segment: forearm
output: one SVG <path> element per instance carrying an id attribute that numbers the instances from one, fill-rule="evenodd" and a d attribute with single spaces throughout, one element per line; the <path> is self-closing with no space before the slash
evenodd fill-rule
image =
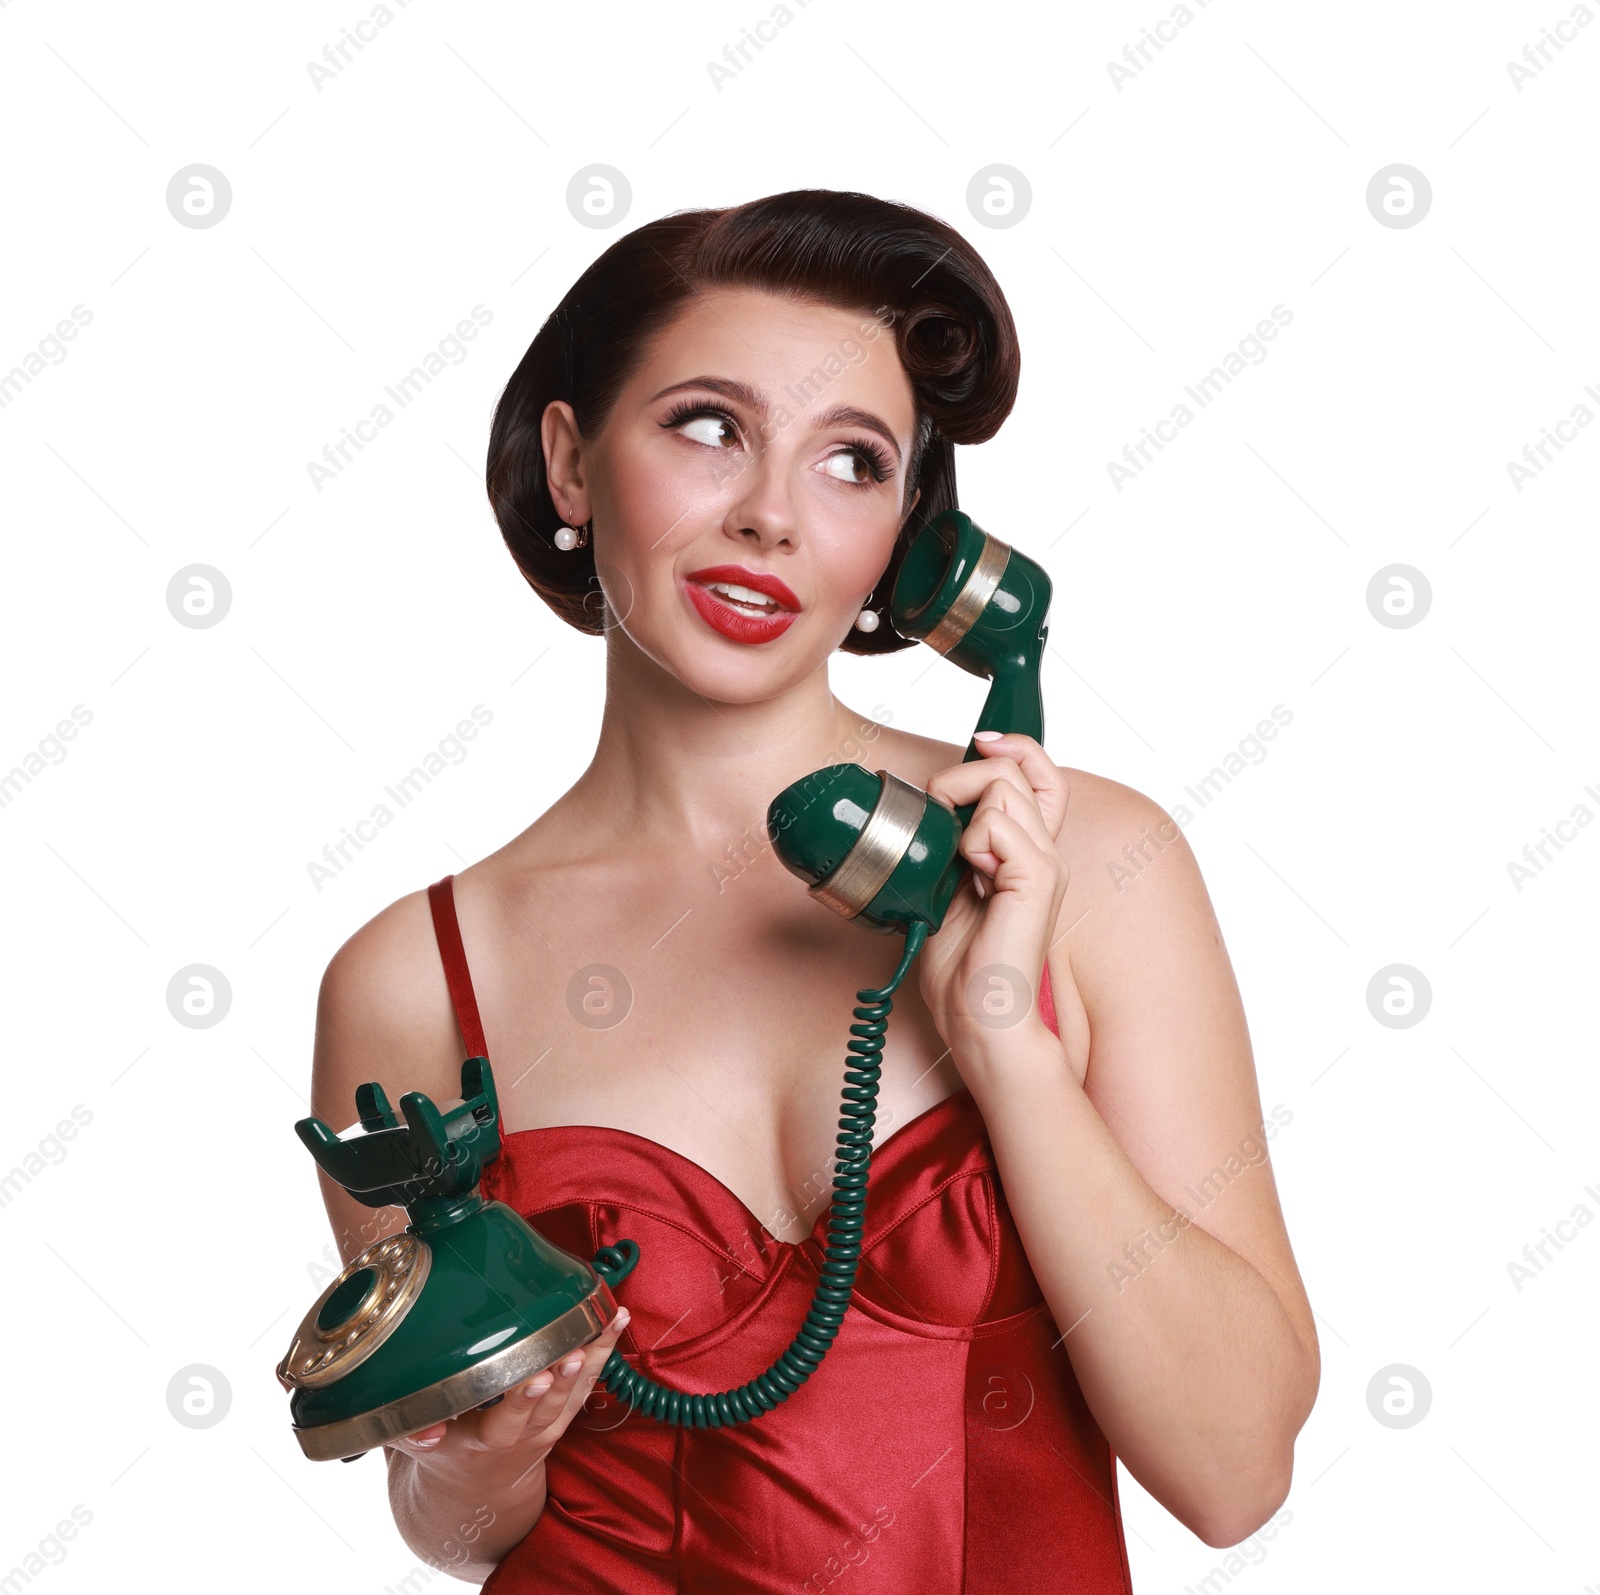
<path id="1" fill-rule="evenodd" d="M 1305 1344 L 1272 1287 L 1254 1266 L 1159 1197 L 1128 1158 L 1048 1036 L 1038 1040 L 1012 1035 L 986 1055 L 962 1059 L 962 1071 L 983 1113 L 1009 1207 L 1086 1399 L 1113 1449 L 1145 1487 L 1209 1544 L 1235 1544 L 1273 1513 L 1287 1491 L 1295 1436 L 1311 1407 L 1317 1383 L 1315 1347 Z"/>
<path id="2" fill-rule="evenodd" d="M 390 1510 L 404 1542 L 421 1560 L 466 1581 L 483 1582 L 503 1558 L 530 1532 L 545 1506 L 546 1484 L 544 1461 L 529 1466 L 524 1456 L 516 1472 L 464 1489 L 429 1459 L 388 1448 Z"/>

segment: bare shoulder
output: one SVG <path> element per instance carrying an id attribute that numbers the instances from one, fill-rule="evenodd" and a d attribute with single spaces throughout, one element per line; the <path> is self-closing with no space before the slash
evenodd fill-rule
<path id="1" fill-rule="evenodd" d="M 1190 871 L 1195 862 L 1177 821 L 1156 801 L 1143 792 L 1111 778 L 1073 767 L 1058 766 L 1068 785 L 1067 813 L 1058 844 L 1069 863 L 1074 894 L 1118 897 L 1126 885 L 1171 852 L 1176 865 L 1165 870 L 1167 878 Z"/>
<path id="2" fill-rule="evenodd" d="M 1169 847 L 1194 862 L 1177 823 L 1153 798 L 1114 779 L 1082 769 L 1056 765 L 1068 785 L 1068 808 L 1057 844 L 1070 865 L 1074 898 L 1089 889 L 1116 892 L 1120 883 L 1139 873 Z M 881 762 L 891 762 L 898 773 L 923 785 L 936 771 L 962 762 L 967 746 L 887 728 L 873 746 Z M 871 765 L 871 754 L 860 760 Z"/>
<path id="3" fill-rule="evenodd" d="M 353 933 L 333 955 L 323 975 L 318 998 L 310 1110 L 338 1134 L 356 1120 L 355 1091 L 364 1082 L 377 1081 L 392 1104 L 408 1091 L 421 1090 L 438 1102 L 460 1095 L 461 1044 L 439 953 L 426 891 L 421 889 L 396 900 Z M 400 1208 L 369 1209 L 318 1170 L 316 1177 L 341 1255 L 346 1262 L 370 1244 L 404 1226 L 407 1216 Z"/>
<path id="4" fill-rule="evenodd" d="M 1132 787 L 1109 777 L 1075 767 L 1058 766 L 1070 784 L 1073 804 L 1086 814 L 1098 817 L 1128 817 L 1136 814 L 1153 815 L 1165 812 L 1154 799 Z"/>
<path id="5" fill-rule="evenodd" d="M 1177 821 L 1151 796 L 1112 778 L 1079 768 L 1057 765 L 1068 791 L 1067 808 L 1057 846 L 1068 865 L 1069 881 L 1057 936 L 1095 909 L 1101 910 L 1088 934 L 1074 936 L 1069 950 L 1075 969 L 1095 946 L 1105 955 L 1137 955 L 1141 918 L 1152 915 L 1169 919 L 1179 910 L 1191 921 L 1210 919 L 1210 905 L 1195 857 Z M 888 766 L 905 779 L 923 786 L 936 772 L 961 762 L 967 746 L 882 726 L 858 760 L 869 767 Z M 1121 937 L 1107 935 L 1114 914 Z M 1142 894 L 1129 891 L 1136 882 L 1146 885 Z"/>
<path id="6" fill-rule="evenodd" d="M 437 1100 L 458 1095 L 462 1051 L 425 889 L 397 899 L 354 932 L 337 950 L 325 969 L 318 995 L 312 1098 L 312 1111 L 337 1130 L 354 1120 L 354 1092 L 360 1083 L 377 1081 L 393 1103 L 407 1090 L 422 1090 Z"/>
<path id="7" fill-rule="evenodd" d="M 1120 999 L 1137 1002 L 1163 957 L 1170 960 L 1169 977 L 1176 979 L 1178 965 L 1192 982 L 1210 986 L 1232 1008 L 1237 1001 L 1222 935 L 1198 862 L 1178 821 L 1151 796 L 1114 779 L 1076 768 L 1061 767 L 1070 791 L 1058 846 L 1068 865 L 1068 885 L 1059 926 L 1090 1012 Z"/>

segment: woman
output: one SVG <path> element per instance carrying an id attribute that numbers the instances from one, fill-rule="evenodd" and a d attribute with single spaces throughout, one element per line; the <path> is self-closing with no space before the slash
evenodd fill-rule
<path id="1" fill-rule="evenodd" d="M 906 542 L 955 497 L 953 445 L 991 438 L 1013 406 L 1020 364 L 1014 325 L 998 284 L 959 233 L 919 211 L 858 194 L 799 190 L 723 211 L 679 212 L 622 237 L 584 273 L 536 337 L 497 405 L 488 455 L 488 493 L 507 544 L 529 584 L 566 622 L 606 639 L 607 699 L 594 758 L 570 792 L 490 857 L 378 914 L 331 960 L 320 994 L 313 1110 L 338 1124 L 361 1081 L 455 1097 L 463 1055 L 489 1055 L 499 1084 L 505 1146 L 485 1185 L 576 1254 L 627 1235 L 643 1258 L 617 1292 L 626 1310 L 585 1352 L 504 1399 L 387 1448 L 395 1520 L 415 1553 L 501 1595 L 516 1591 L 820 1590 L 865 1564 L 871 1590 L 1130 1589 L 1112 1455 L 1208 1545 L 1234 1545 L 1278 1509 L 1319 1377 L 1317 1339 L 1276 1198 L 1244 1015 L 1206 890 L 1182 833 L 1153 801 L 1114 781 L 1054 764 L 1032 738 L 1008 733 L 962 763 L 963 746 L 880 726 L 831 694 L 829 655 L 898 650 L 887 601 Z M 950 806 L 978 804 L 961 849 L 973 872 L 897 995 L 886 1043 L 863 1261 L 845 1326 L 813 1378 L 771 1414 L 732 1429 L 688 1431 L 639 1416 L 592 1386 L 612 1349 L 675 1389 L 724 1390 L 759 1374 L 790 1341 L 810 1300 L 825 1233 L 845 1045 L 857 991 L 890 977 L 904 943 L 869 935 L 809 898 L 766 843 L 765 805 L 793 780 L 842 759 L 890 770 Z M 345 1258 L 404 1222 L 398 1209 L 372 1215 L 323 1182 Z M 1018 1007 L 996 1024 L 984 982 L 994 966 L 1020 972 Z"/>

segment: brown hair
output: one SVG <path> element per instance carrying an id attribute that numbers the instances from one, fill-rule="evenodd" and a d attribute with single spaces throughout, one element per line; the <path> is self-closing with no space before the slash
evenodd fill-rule
<path id="1" fill-rule="evenodd" d="M 917 421 L 907 479 L 921 495 L 867 604 L 881 616 L 875 632 L 851 630 L 841 647 L 857 654 L 892 652 L 913 644 L 890 625 L 889 598 L 906 546 L 931 517 L 957 504 L 953 445 L 984 442 L 996 433 L 1014 404 L 1021 362 L 1016 330 L 1002 290 L 976 250 L 948 224 L 918 209 L 857 192 L 808 189 L 778 194 L 729 208 L 680 210 L 621 236 L 583 272 L 538 332 L 495 405 L 487 458 L 487 493 L 506 544 L 528 583 L 563 620 L 592 635 L 605 631 L 592 539 L 576 551 L 560 551 L 552 539 L 562 522 L 547 487 L 540 421 L 550 401 L 571 403 L 581 435 L 596 436 L 651 341 L 694 293 L 721 287 L 754 287 L 876 316 L 891 323 L 900 360 L 912 389 Z"/>

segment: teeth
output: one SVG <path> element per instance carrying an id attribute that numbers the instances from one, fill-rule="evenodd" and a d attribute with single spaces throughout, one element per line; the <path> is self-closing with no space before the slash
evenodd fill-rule
<path id="1" fill-rule="evenodd" d="M 769 596 L 739 585 L 725 582 L 716 582 L 707 584 L 710 589 L 743 605 L 769 613 L 780 607 Z"/>

